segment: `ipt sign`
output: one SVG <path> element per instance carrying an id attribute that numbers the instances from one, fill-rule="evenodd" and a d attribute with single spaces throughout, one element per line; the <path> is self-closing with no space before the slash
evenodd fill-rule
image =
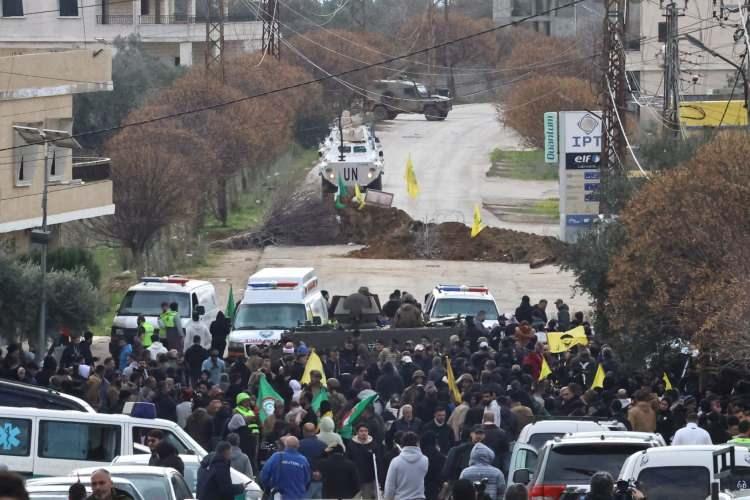
<path id="1" fill-rule="evenodd" d="M 601 121 L 593 113 L 587 112 L 569 112 L 564 114 L 564 125 L 566 153 L 601 153 L 602 142 L 601 125 Z"/>

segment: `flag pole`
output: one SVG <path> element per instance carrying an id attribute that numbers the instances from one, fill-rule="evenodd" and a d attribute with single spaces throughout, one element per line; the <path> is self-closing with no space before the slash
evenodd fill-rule
<path id="1" fill-rule="evenodd" d="M 373 463 L 375 478 L 375 482 L 376 494 L 377 500 L 382 500 L 382 497 L 379 485 L 378 469 L 377 466 L 376 455 L 373 451 L 372 453 Z"/>

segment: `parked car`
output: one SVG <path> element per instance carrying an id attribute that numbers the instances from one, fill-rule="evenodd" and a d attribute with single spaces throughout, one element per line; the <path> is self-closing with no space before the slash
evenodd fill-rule
<path id="1" fill-rule="evenodd" d="M 71 410 L 92 413 L 97 413 L 87 402 L 77 397 L 56 391 L 48 388 L 7 379 L 0 378 L 0 406 L 57 410 Z"/>
<path id="2" fill-rule="evenodd" d="M 546 442 L 557 437 L 561 437 L 571 433 L 603 431 L 625 431 L 626 427 L 622 423 L 608 420 L 599 421 L 590 419 L 572 419 L 556 419 L 542 420 L 528 424 L 523 428 L 513 447 L 509 465 L 509 484 L 514 484 L 512 480 L 515 470 L 526 469 L 532 471 L 536 468 L 539 449 L 543 447 Z"/>
<path id="3" fill-rule="evenodd" d="M 244 474 L 234 469 L 230 469 L 233 484 L 245 484 L 245 492 L 244 496 L 239 496 L 239 500 L 255 500 L 262 497 L 262 490 L 257 483 Z M 193 495 L 197 495 L 197 476 L 201 459 L 194 455 L 179 455 L 184 465 L 184 477 Z M 115 465 L 147 465 L 151 455 L 138 454 L 136 455 L 128 455 L 116 457 L 112 464 Z"/>
<path id="4" fill-rule="evenodd" d="M 550 440 L 540 450 L 537 467 L 533 473 L 528 469 L 516 470 L 512 479 L 516 483 L 528 484 L 530 488 L 530 499 L 558 500 L 563 492 L 569 488 L 587 491 L 591 478 L 596 472 L 603 471 L 609 472 L 613 477 L 617 476 L 623 463 L 634 453 L 653 447 L 665 446 L 665 442 L 659 434 L 621 431 L 605 431 L 576 433 Z"/>
<path id="5" fill-rule="evenodd" d="M 137 465 L 113 465 L 104 467 L 113 476 L 126 479 L 132 483 L 145 499 L 182 500 L 188 500 L 193 499 L 193 494 L 182 475 L 177 471 L 171 468 Z M 69 475 L 74 476 L 90 476 L 93 472 L 103 467 L 90 467 L 75 470 Z"/>
<path id="6" fill-rule="evenodd" d="M 73 483 L 80 482 L 85 486 L 88 494 L 92 494 L 90 483 L 90 475 L 77 477 L 73 476 L 65 476 L 30 479 L 26 481 L 26 488 L 32 500 L 68 500 L 68 492 L 70 487 Z M 116 476 L 112 477 L 114 488 L 119 491 L 128 494 L 135 500 L 145 500 L 143 496 L 136 488 L 134 484 L 128 480 Z"/>

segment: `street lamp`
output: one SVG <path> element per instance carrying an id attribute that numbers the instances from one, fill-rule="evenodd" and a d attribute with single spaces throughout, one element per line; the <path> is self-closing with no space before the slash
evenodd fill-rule
<path id="1" fill-rule="evenodd" d="M 42 198 L 42 229 L 32 230 L 31 237 L 32 242 L 42 244 L 41 261 L 41 298 L 36 359 L 40 366 L 44 356 L 44 349 L 46 337 L 46 291 L 47 251 L 50 235 L 47 225 L 47 208 L 49 177 L 50 170 L 48 163 L 49 144 L 54 143 L 55 147 L 72 149 L 80 148 L 80 144 L 73 138 L 70 132 L 57 130 L 20 126 L 12 126 L 28 145 L 35 145 L 42 144 L 44 148 L 44 180 Z"/>

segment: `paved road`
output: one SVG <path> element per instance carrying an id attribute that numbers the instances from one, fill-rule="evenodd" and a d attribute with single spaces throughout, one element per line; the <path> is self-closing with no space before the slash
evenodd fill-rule
<path id="1" fill-rule="evenodd" d="M 487 285 L 495 297 L 501 312 L 514 312 L 523 294 L 528 294 L 534 302 L 546 297 L 551 305 L 548 313 L 552 313 L 554 299 L 561 298 L 569 304 L 572 311 L 589 309 L 587 296 L 578 295 L 572 296 L 573 275 L 554 266 L 547 266 L 537 269 L 530 269 L 528 265 L 500 263 L 431 260 L 391 260 L 346 258 L 346 254 L 359 247 L 338 245 L 334 246 L 295 247 L 270 247 L 264 250 L 244 250 L 223 252 L 214 268 L 200 278 L 211 280 L 215 284 L 220 304 L 225 305 L 230 283 L 234 289 L 234 296 L 238 300 L 247 283 L 247 278 L 257 270 L 266 267 L 315 267 L 323 289 L 327 289 L 332 294 L 351 294 L 360 286 L 368 286 L 372 292 L 386 297 L 394 289 L 406 290 L 421 298 L 438 283 L 481 284 Z"/>
<path id="2" fill-rule="evenodd" d="M 414 218 L 429 222 L 457 221 L 471 224 L 475 204 L 499 205 L 557 196 L 557 183 L 493 178 L 488 179 L 485 175 L 490 166 L 489 153 L 495 148 L 514 149 L 521 148 L 521 141 L 513 130 L 502 126 L 497 120 L 494 105 L 486 104 L 457 105 L 444 122 L 429 122 L 419 115 L 401 115 L 396 120 L 385 122 L 378 127 L 378 133 L 384 147 L 386 166 L 383 189 L 394 194 L 394 205 L 404 210 Z M 488 225 L 547 235 L 557 235 L 557 225 L 500 220 L 484 207 L 482 213 L 483 222 Z M 417 200 L 407 197 L 404 175 L 408 155 L 412 157 L 421 192 Z"/>

